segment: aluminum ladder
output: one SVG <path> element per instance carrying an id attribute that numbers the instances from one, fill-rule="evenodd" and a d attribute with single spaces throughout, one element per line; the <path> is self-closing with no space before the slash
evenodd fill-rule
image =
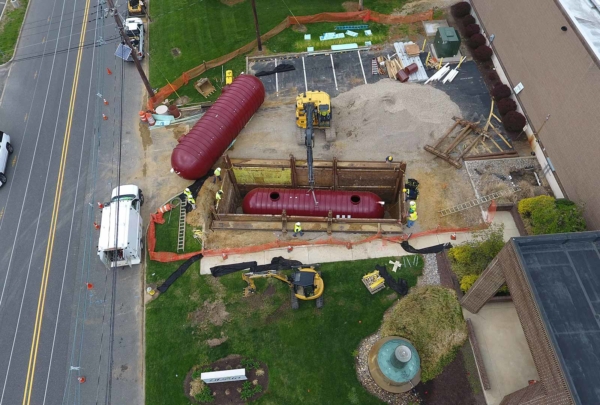
<path id="1" fill-rule="evenodd" d="M 477 206 L 498 198 L 504 196 L 508 195 L 521 190 L 518 186 L 514 186 L 510 188 L 502 191 L 497 192 L 475 199 L 466 202 L 450 208 L 444 209 L 440 211 L 440 216 L 442 217 L 466 210 L 467 209 Z"/>
<path id="2" fill-rule="evenodd" d="M 369 28 L 370 27 L 366 24 L 362 25 L 363 24 L 359 25 L 347 25 L 335 26 L 334 30 L 338 31 L 341 30 L 365 30 Z"/>
<path id="3" fill-rule="evenodd" d="M 379 73 L 377 60 L 378 59 L 374 58 L 372 60 L 372 75 L 378 75 Z"/>
<path id="4" fill-rule="evenodd" d="M 187 203 L 187 197 L 184 197 L 179 206 L 180 206 L 179 224 L 178 233 L 177 249 L 177 253 L 184 252 L 185 248 L 185 239 L 186 223 L 186 219 L 187 209 L 186 211 Z"/>

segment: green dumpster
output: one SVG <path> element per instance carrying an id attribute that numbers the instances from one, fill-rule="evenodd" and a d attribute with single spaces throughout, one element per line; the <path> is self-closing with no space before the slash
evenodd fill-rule
<path id="1" fill-rule="evenodd" d="M 450 27 L 440 27 L 437 31 L 435 38 L 434 43 L 435 50 L 438 58 L 455 56 L 458 52 L 460 47 L 461 41 L 459 36 L 455 29 Z"/>

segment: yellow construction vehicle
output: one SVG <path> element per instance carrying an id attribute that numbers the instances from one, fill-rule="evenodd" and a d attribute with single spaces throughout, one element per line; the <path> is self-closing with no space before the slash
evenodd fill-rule
<path id="1" fill-rule="evenodd" d="M 298 134 L 298 144 L 303 145 L 308 145 L 307 142 L 312 140 L 307 139 L 307 129 L 323 129 L 325 133 L 326 142 L 333 142 L 336 138 L 336 134 L 335 129 L 332 123 L 332 110 L 330 97 L 328 93 L 321 91 L 308 91 L 298 95 L 296 99 L 296 123 L 299 129 Z"/>
<path id="2" fill-rule="evenodd" d="M 363 276 L 362 281 L 365 286 L 371 294 L 374 294 L 381 290 L 385 288 L 385 280 L 380 274 L 378 270 L 376 270 Z"/>
<path id="3" fill-rule="evenodd" d="M 253 279 L 258 278 L 274 278 L 285 283 L 290 287 L 291 303 L 292 309 L 299 309 L 299 304 L 298 300 L 302 300 L 307 301 L 312 300 L 316 300 L 316 308 L 322 308 L 324 304 L 323 296 L 324 288 L 324 283 L 319 271 L 315 270 L 313 266 L 309 268 L 298 268 L 292 275 L 288 276 L 274 270 L 270 270 L 262 272 L 248 272 L 242 274 L 242 279 L 247 282 L 248 286 L 244 290 L 244 297 L 248 297 L 256 292 L 256 286 Z"/>
<path id="4" fill-rule="evenodd" d="M 145 15 L 146 13 L 146 9 L 143 2 L 145 0 L 128 0 L 128 15 Z"/>

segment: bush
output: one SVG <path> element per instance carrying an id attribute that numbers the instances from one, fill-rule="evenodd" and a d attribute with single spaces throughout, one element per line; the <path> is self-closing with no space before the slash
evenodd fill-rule
<path id="1" fill-rule="evenodd" d="M 214 397 L 211 390 L 208 386 L 205 386 L 200 393 L 195 395 L 194 398 L 199 402 L 203 403 L 212 402 L 214 401 Z"/>
<path id="2" fill-rule="evenodd" d="M 497 106 L 500 113 L 503 116 L 512 111 L 516 111 L 517 107 L 516 103 L 513 99 L 509 98 L 503 98 L 498 101 Z"/>
<path id="3" fill-rule="evenodd" d="M 518 205 L 518 210 L 525 222 L 528 232 L 535 235 L 545 234 L 562 233 L 586 231 L 586 224 L 583 215 L 582 209 L 573 202 L 565 199 L 556 199 L 550 196 L 544 195 L 521 200 Z"/>
<path id="4" fill-rule="evenodd" d="M 466 293 L 472 286 L 479 277 L 479 275 L 465 275 L 460 281 L 460 287 L 463 292 Z"/>
<path id="5" fill-rule="evenodd" d="M 501 100 L 502 99 L 510 97 L 512 93 L 510 87 L 504 84 L 498 84 L 492 89 L 491 94 L 493 98 L 497 101 Z"/>
<path id="6" fill-rule="evenodd" d="M 465 27 L 465 35 L 470 38 L 472 36 L 481 32 L 481 28 L 480 27 L 478 24 L 471 24 Z"/>
<path id="7" fill-rule="evenodd" d="M 476 33 L 470 37 L 467 43 L 467 44 L 470 48 L 475 49 L 479 47 L 479 46 L 486 45 L 486 39 L 484 35 L 480 33 Z"/>
<path id="8" fill-rule="evenodd" d="M 476 48 L 473 52 L 473 57 L 478 60 L 481 61 L 487 61 L 491 60 L 493 54 L 493 50 L 489 47 L 485 45 L 483 45 Z"/>
<path id="9" fill-rule="evenodd" d="M 492 80 L 490 81 L 495 82 L 499 80 L 499 74 L 498 76 L 497 72 L 490 72 L 488 76 L 489 80 Z"/>
<path id="10" fill-rule="evenodd" d="M 502 118 L 502 122 L 506 130 L 510 132 L 521 132 L 526 124 L 526 118 L 520 113 L 516 111 L 510 111 Z"/>
<path id="11" fill-rule="evenodd" d="M 464 1 L 452 5 L 451 8 L 451 12 L 454 17 L 458 18 L 462 18 L 470 14 L 471 12 L 471 6 L 468 2 Z"/>
<path id="12" fill-rule="evenodd" d="M 463 18 L 462 23 L 464 27 L 468 27 L 467 26 L 472 24 L 476 24 L 476 20 L 470 13 Z"/>
<path id="13" fill-rule="evenodd" d="M 384 318 L 381 331 L 382 337 L 391 336 L 399 336 L 410 340 L 417 350 L 421 359 L 422 374 L 421 378 L 422 382 L 429 381 L 441 373 L 445 367 L 453 360 L 457 351 L 467 338 L 466 326 L 461 309 L 454 291 L 438 286 L 425 286 L 415 288 L 394 307 Z"/>
<path id="14" fill-rule="evenodd" d="M 245 358 L 240 361 L 240 365 L 246 369 L 249 370 L 253 369 L 257 369 L 257 371 L 260 367 L 260 362 L 257 360 L 249 358 Z"/>
<path id="15" fill-rule="evenodd" d="M 448 250 L 448 256 L 450 260 L 452 271 L 457 275 L 458 279 L 462 281 L 463 277 L 471 275 L 480 275 L 492 260 L 504 246 L 503 233 L 504 229 L 503 226 L 490 226 L 488 229 L 474 233 L 474 239 L 458 245 Z"/>

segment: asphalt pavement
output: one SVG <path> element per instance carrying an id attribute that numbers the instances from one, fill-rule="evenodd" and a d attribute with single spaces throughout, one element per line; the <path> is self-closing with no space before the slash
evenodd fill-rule
<path id="1" fill-rule="evenodd" d="M 123 131 L 121 115 L 130 114 L 140 106 L 141 86 L 135 75 L 135 68 L 114 58 L 116 32 L 113 18 L 103 19 L 98 0 L 31 0 L 15 57 L 9 68 L 0 106 L 0 129 L 10 135 L 15 150 L 7 169 L 8 183 L 0 189 L 0 348 L 0 404 L 143 404 L 141 303 L 141 266 L 114 270 L 105 269 L 96 256 L 97 232 L 92 225 L 101 218 L 95 202 L 107 200 L 111 189 L 129 180 L 119 171 L 120 143 L 131 143 L 132 131 Z M 122 91 L 126 91 L 128 104 L 122 109 Z"/>

